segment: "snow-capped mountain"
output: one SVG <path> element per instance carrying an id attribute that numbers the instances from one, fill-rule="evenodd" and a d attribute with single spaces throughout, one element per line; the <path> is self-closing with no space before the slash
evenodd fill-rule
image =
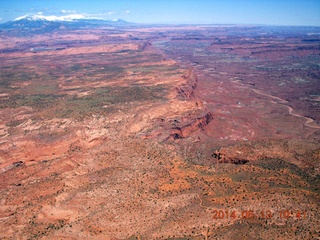
<path id="1" fill-rule="evenodd" d="M 52 15 L 48 16 L 40 14 L 35 15 L 28 15 L 22 16 L 17 18 L 12 21 L 6 23 L 0 24 L 0 29 L 7 30 L 13 30 L 38 32 L 46 32 L 61 28 L 62 27 L 73 29 L 90 27 L 109 26 L 115 26 L 113 27 L 130 25 L 131 24 L 121 19 L 106 20 L 101 18 L 92 17 L 88 17 L 80 14 L 72 14 L 61 16 L 56 16 Z"/>
<path id="2" fill-rule="evenodd" d="M 73 21 L 83 19 L 89 20 L 88 19 L 94 20 L 92 19 L 99 20 L 105 20 L 101 18 L 91 17 L 87 17 L 81 14 L 72 14 L 61 16 L 50 15 L 48 16 L 40 14 L 35 14 L 37 15 L 27 15 L 21 16 L 13 20 L 16 21 L 24 20 L 35 21 L 41 20 L 46 21 Z"/>

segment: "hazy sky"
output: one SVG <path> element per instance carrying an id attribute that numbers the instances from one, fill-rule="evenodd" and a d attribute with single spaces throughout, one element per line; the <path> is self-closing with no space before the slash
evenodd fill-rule
<path id="1" fill-rule="evenodd" d="M 247 24 L 297 25 L 313 25 L 320 26 L 320 0 L 0 0 L 0 22 L 5 22 L 16 18 L 23 15 L 32 14 L 52 15 L 81 14 L 88 16 L 110 19 L 121 18 L 127 21 L 141 23 L 224 23 Z"/>

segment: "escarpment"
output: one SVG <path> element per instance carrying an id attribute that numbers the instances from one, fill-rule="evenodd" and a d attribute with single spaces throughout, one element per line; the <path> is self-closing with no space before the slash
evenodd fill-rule
<path id="1" fill-rule="evenodd" d="M 149 42 L 145 42 L 141 44 L 139 44 L 138 48 L 140 51 L 144 51 L 148 49 L 152 48 L 152 44 Z"/>
<path id="2" fill-rule="evenodd" d="M 284 140 L 272 140 L 268 140 L 252 141 L 237 143 L 233 145 L 224 147 L 218 149 L 214 149 L 212 155 L 213 159 L 215 159 L 217 163 L 226 163 L 239 164 L 252 163 L 259 164 L 257 163 L 266 164 L 270 159 L 274 159 L 277 162 L 284 161 L 288 163 L 293 164 L 309 171 L 310 173 L 315 175 L 319 174 L 319 169 L 315 166 L 319 160 L 319 156 L 320 150 L 318 141 L 305 141 L 292 139 L 290 140 L 282 139 Z M 270 168 L 275 168 L 276 164 L 271 164 Z"/>
<path id="3" fill-rule="evenodd" d="M 197 82 L 198 80 L 196 75 L 192 69 L 189 69 L 187 74 L 182 76 L 182 78 L 186 79 L 186 83 L 177 87 L 176 88 L 177 91 L 179 96 L 186 98 L 191 98 L 193 95 L 194 90 L 197 86 Z"/>
<path id="4" fill-rule="evenodd" d="M 181 126 L 176 126 L 171 129 L 169 137 L 165 140 L 167 140 L 171 139 L 172 140 L 185 138 L 189 136 L 193 133 L 199 130 L 204 130 L 207 125 L 213 120 L 213 116 L 211 112 L 208 112 L 203 116 L 191 119 L 191 123 L 189 118 L 189 123 Z M 193 97 L 194 90 L 197 86 L 198 79 L 193 69 L 189 69 L 187 73 L 181 77 L 187 80 L 186 81 L 185 84 L 181 85 L 175 89 L 178 91 L 178 96 L 189 99 Z"/>
<path id="5" fill-rule="evenodd" d="M 168 138 L 169 139 L 173 139 L 171 140 L 185 138 L 189 136 L 194 132 L 198 130 L 204 130 L 207 125 L 213 120 L 213 117 L 211 113 L 209 111 L 208 113 L 201 117 L 195 119 L 191 122 L 187 124 L 180 127 L 176 127 L 172 128 L 170 135 Z"/>

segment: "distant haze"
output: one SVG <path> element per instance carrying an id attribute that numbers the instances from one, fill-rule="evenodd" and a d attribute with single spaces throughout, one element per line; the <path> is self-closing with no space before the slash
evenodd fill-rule
<path id="1" fill-rule="evenodd" d="M 70 15 L 79 16 L 84 16 L 88 18 L 117 19 L 123 19 L 130 22 L 143 23 L 186 23 L 237 24 L 256 24 L 279 25 L 297 25 L 320 26 L 320 0 L 160 0 L 156 1 L 150 0 L 79 0 L 75 1 L 59 0 L 50 1 L 36 0 L 0 0 L 0 23 L 6 22 L 27 15 L 36 15 L 50 16 L 53 18 L 63 18 Z"/>

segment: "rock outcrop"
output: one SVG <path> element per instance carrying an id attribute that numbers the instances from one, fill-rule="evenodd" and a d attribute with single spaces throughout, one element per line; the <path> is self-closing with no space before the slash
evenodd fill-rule
<path id="1" fill-rule="evenodd" d="M 179 96 L 181 96 L 185 98 L 190 98 L 193 96 L 193 92 L 197 85 L 197 82 L 198 80 L 196 75 L 192 69 L 189 69 L 189 70 L 187 74 L 182 76 L 185 80 L 186 78 L 186 83 L 176 88 L 177 91 Z"/>
<path id="2" fill-rule="evenodd" d="M 180 127 L 176 127 L 172 128 L 170 136 L 169 135 L 168 139 L 181 139 L 189 136 L 194 132 L 198 130 L 204 130 L 204 129 L 213 119 L 213 117 L 211 113 L 209 111 L 208 113 L 201 117 L 194 119 L 193 121 L 186 125 Z"/>

